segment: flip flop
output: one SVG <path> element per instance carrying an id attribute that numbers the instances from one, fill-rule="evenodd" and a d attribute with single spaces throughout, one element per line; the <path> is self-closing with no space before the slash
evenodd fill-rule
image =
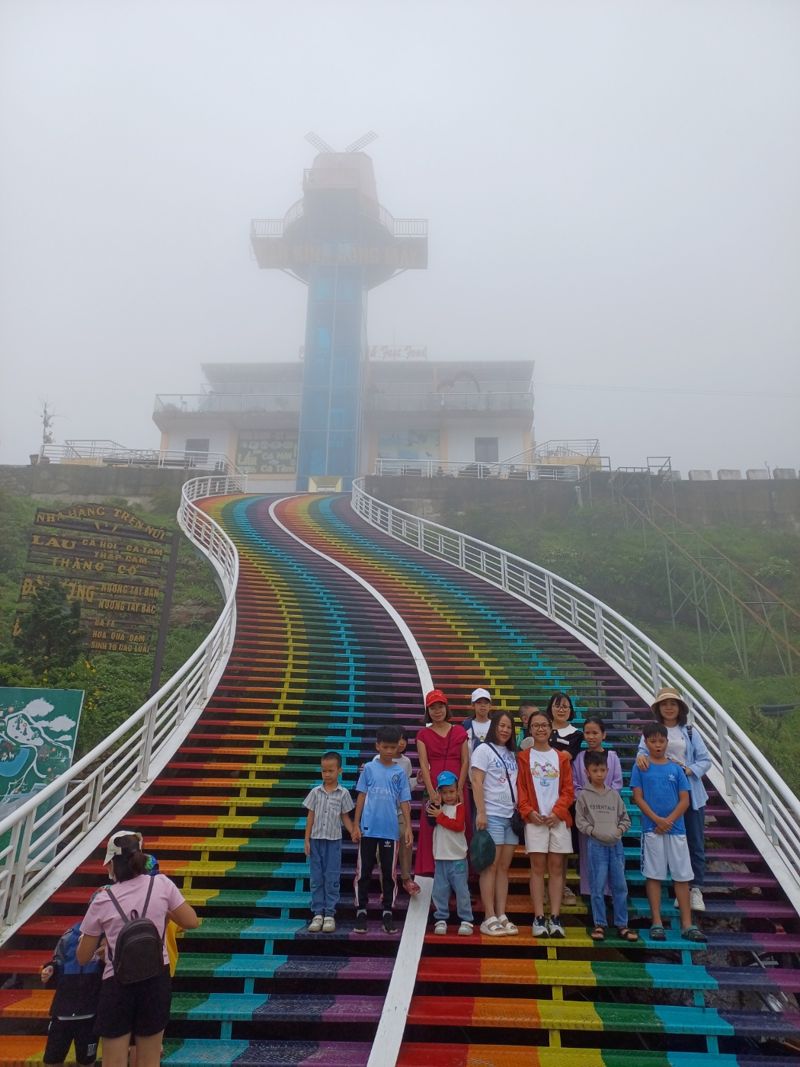
<path id="1" fill-rule="evenodd" d="M 639 940 L 639 935 L 633 930 L 628 927 L 618 928 L 618 934 L 621 939 L 628 942 L 635 942 Z M 657 940 L 659 938 L 652 938 Z M 651 938 L 652 936 L 652 930 L 651 932 Z"/>
<path id="2" fill-rule="evenodd" d="M 650 940 L 653 941 L 662 942 L 666 940 L 666 933 L 663 925 L 655 925 L 650 928 Z"/>
<path id="3" fill-rule="evenodd" d="M 590 938 L 594 941 L 599 942 L 605 940 L 605 928 L 600 925 L 596 925 L 590 933 Z"/>

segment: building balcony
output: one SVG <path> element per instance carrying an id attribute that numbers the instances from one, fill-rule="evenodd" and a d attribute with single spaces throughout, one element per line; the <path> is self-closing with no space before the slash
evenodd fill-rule
<path id="1" fill-rule="evenodd" d="M 410 392 L 398 391 L 386 392 L 368 390 L 365 396 L 364 407 L 367 412 L 385 412 L 457 414 L 489 414 L 500 416 L 533 417 L 533 393 L 524 391 L 510 392 L 493 391 L 489 392 Z"/>
<path id="2" fill-rule="evenodd" d="M 300 413 L 300 393 L 242 394 L 214 394 L 160 394 L 155 397 L 154 415 L 167 415 L 177 418 L 183 415 L 191 415 L 221 413 L 278 412 Z"/>

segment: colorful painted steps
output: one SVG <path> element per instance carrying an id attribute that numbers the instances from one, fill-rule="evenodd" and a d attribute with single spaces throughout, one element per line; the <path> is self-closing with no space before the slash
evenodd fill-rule
<path id="1" fill-rule="evenodd" d="M 130 817 L 205 916 L 202 926 L 181 938 L 175 1006 L 163 1062 L 179 1066 L 213 1064 L 365 1066 L 399 939 L 382 933 L 373 918 L 368 935 L 354 935 L 350 907 L 343 908 L 333 935 L 308 934 L 307 881 L 302 864 L 302 796 L 316 778 L 316 757 L 323 746 L 344 749 L 346 781 L 372 752 L 375 725 L 397 721 L 413 736 L 421 724 L 419 683 L 409 655 L 374 601 L 335 567 L 305 551 L 270 521 L 265 500 L 230 500 L 207 504 L 237 539 L 241 552 L 240 623 L 236 648 L 221 685 L 193 733 Z M 624 944 L 609 937 L 600 950 L 588 937 L 585 904 L 566 909 L 566 940 L 503 938 L 426 937 L 417 992 L 400 1064 L 582 1067 L 661 1064 L 665 1067 L 769 1067 L 790 1062 L 795 1013 L 770 1011 L 768 994 L 797 989 L 798 920 L 731 813 L 714 794 L 709 805 L 709 841 L 722 849 L 707 889 L 707 947 L 680 939 L 671 902 L 664 911 L 673 924 L 664 943 Z M 608 666 L 552 623 L 486 584 L 373 532 L 352 516 L 346 499 L 315 496 L 277 503 L 280 521 L 372 582 L 409 622 L 434 674 L 460 711 L 475 684 L 486 684 L 510 710 L 524 694 L 543 701 L 554 687 L 571 689 L 580 715 L 602 708 L 624 765 L 629 766 L 647 708 Z M 99 876 L 96 856 L 16 938 L 5 964 L 29 965 L 83 907 Z M 41 1051 L 43 1039 L 42 1001 L 20 998 L 12 1024 L 42 1028 L 25 1039 Z M 516 858 L 508 912 L 529 921 L 525 856 Z M 647 926 L 641 887 L 632 877 L 631 911 L 639 928 Z M 732 989 L 746 1001 L 737 1012 L 726 1011 L 720 999 Z M 758 1026 L 771 1040 L 753 1054 Z M 635 835 L 627 840 L 631 874 L 635 865 Z M 353 864 L 353 848 L 345 843 L 345 869 Z M 635 992 L 645 1004 L 618 1003 Z"/>

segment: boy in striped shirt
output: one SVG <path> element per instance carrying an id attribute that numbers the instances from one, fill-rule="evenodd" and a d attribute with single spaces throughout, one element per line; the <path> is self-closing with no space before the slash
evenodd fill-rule
<path id="1" fill-rule="evenodd" d="M 321 771 L 322 783 L 308 793 L 303 803 L 308 812 L 305 831 L 305 853 L 310 862 L 311 910 L 313 916 L 308 928 L 310 932 L 332 932 L 336 930 L 335 913 L 340 895 L 342 824 L 355 841 L 355 826 L 349 813 L 354 809 L 354 803 L 348 790 L 340 785 L 341 757 L 337 751 L 327 751 L 321 758 Z"/>

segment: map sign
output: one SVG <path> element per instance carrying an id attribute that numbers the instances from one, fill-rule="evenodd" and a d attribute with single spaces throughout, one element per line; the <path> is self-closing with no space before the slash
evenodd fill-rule
<path id="1" fill-rule="evenodd" d="M 96 651 L 150 652 L 153 633 L 160 616 L 166 571 L 174 536 L 172 532 L 147 522 L 121 506 L 94 504 L 77 504 L 61 510 L 37 509 L 30 537 L 26 567 L 20 590 L 20 603 L 24 604 L 44 582 L 57 578 L 62 584 L 70 602 L 77 601 L 81 604 L 81 619 L 86 631 L 87 648 Z"/>
<path id="2" fill-rule="evenodd" d="M 72 764 L 84 694 L 82 690 L 54 690 L 39 688 L 0 687 L 0 821 L 68 769 Z M 59 790 L 37 814 L 37 821 L 63 799 L 63 791 Z M 34 837 L 46 834 L 52 830 L 56 817 L 40 822 Z M 7 834 L 0 841 L 0 847 L 4 847 L 8 840 Z"/>

